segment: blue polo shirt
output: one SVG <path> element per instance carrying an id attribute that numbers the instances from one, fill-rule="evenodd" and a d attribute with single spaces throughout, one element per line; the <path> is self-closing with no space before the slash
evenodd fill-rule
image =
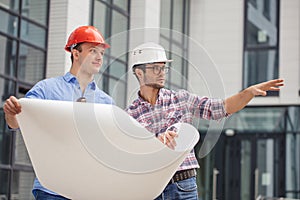
<path id="1" fill-rule="evenodd" d="M 76 77 L 69 72 L 62 76 L 46 79 L 39 82 L 26 94 L 25 98 L 31 98 L 52 100 L 71 101 L 75 101 L 81 97 L 85 97 L 87 102 L 105 104 L 114 104 L 113 99 L 107 94 L 98 88 L 95 81 L 90 82 L 82 95 L 79 83 Z M 33 189 L 34 190 L 38 189 L 46 192 L 51 194 L 58 195 L 58 194 L 43 187 L 40 183 L 36 177 L 34 182 Z"/>

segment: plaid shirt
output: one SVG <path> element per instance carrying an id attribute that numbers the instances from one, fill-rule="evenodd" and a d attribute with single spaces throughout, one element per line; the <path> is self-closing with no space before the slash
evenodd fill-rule
<path id="1" fill-rule="evenodd" d="M 157 135 L 165 132 L 167 128 L 178 122 L 183 123 L 187 123 L 192 124 L 194 116 L 195 117 L 201 118 L 209 120 L 217 120 L 227 116 L 224 106 L 224 101 L 221 99 L 213 99 L 206 97 L 200 97 L 196 95 L 192 94 L 185 90 L 180 90 L 178 92 L 162 88 L 159 92 L 155 105 L 151 105 L 150 103 L 146 101 L 139 95 L 137 99 L 126 109 L 127 112 L 149 131 Z M 178 171 L 188 169 L 195 168 L 199 168 L 199 165 L 197 161 L 195 156 L 194 151 L 191 151 L 186 158 L 183 163 L 179 166 Z"/>

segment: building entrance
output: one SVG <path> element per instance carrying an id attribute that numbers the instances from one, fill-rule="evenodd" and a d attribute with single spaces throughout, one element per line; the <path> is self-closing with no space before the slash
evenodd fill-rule
<path id="1" fill-rule="evenodd" d="M 213 169 L 213 175 L 212 190 L 216 199 L 222 199 L 251 200 L 255 199 L 259 196 L 273 197 L 284 196 L 284 186 L 285 176 L 284 169 L 285 147 L 284 134 L 249 134 L 249 135 L 241 133 L 234 136 L 223 136 L 224 140 L 221 145 L 220 145 L 215 148 L 222 148 L 217 152 L 215 159 L 215 165 Z"/>

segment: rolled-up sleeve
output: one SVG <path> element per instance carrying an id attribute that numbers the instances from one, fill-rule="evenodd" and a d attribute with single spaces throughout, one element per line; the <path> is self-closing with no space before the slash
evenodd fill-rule
<path id="1" fill-rule="evenodd" d="M 219 120 L 223 118 L 228 116 L 228 114 L 226 112 L 224 104 L 224 100 L 222 99 L 208 99 L 209 104 L 208 109 L 210 110 L 211 114 L 211 116 L 210 116 L 212 120 Z"/>
<path id="2" fill-rule="evenodd" d="M 213 98 L 209 98 L 205 96 L 201 97 L 190 93 L 186 91 L 187 92 L 181 92 L 181 95 L 184 95 L 185 97 L 186 102 L 190 110 L 193 114 L 196 117 L 209 120 L 219 120 L 225 117 L 229 116 L 226 112 L 223 99 Z"/>

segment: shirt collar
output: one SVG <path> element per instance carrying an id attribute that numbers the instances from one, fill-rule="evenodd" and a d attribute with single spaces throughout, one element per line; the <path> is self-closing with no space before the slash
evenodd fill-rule
<path id="1" fill-rule="evenodd" d="M 76 79 L 76 77 L 69 72 L 67 72 L 63 77 L 66 82 L 74 82 Z"/>
<path id="2" fill-rule="evenodd" d="M 69 72 L 67 72 L 63 77 L 66 82 L 71 82 L 73 83 L 78 82 L 76 77 L 72 74 Z M 91 89 L 94 90 L 96 89 L 96 84 L 94 78 L 93 81 L 90 83 L 89 84 Z"/>

